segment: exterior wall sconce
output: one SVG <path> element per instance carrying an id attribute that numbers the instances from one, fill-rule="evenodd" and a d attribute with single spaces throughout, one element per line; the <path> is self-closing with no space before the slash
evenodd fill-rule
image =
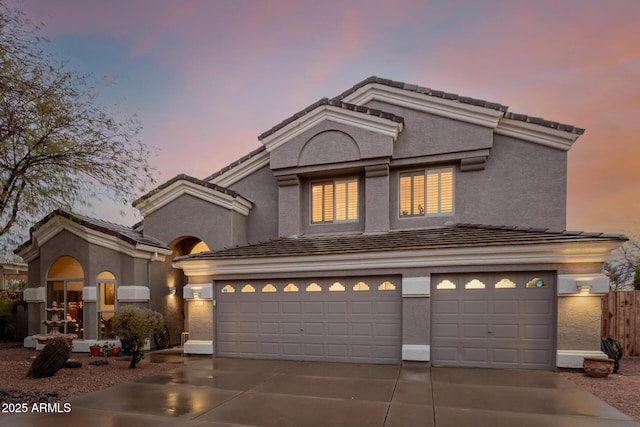
<path id="1" fill-rule="evenodd" d="M 169 294 L 170 296 L 174 296 L 176 294 L 177 290 L 175 286 L 172 286 L 168 288 Z"/>
<path id="2" fill-rule="evenodd" d="M 200 299 L 200 293 L 198 292 L 193 292 L 193 298 L 196 299 Z"/>
<path id="3" fill-rule="evenodd" d="M 589 295 L 592 287 L 591 285 L 577 285 L 578 290 L 580 295 Z"/>

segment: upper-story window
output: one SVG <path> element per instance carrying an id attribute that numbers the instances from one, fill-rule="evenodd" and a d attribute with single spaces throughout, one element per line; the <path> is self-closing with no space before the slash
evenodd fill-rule
<path id="1" fill-rule="evenodd" d="M 357 178 L 346 179 L 316 182 L 311 183 L 311 222 L 315 224 L 354 221 L 358 220 L 358 182 Z"/>
<path id="2" fill-rule="evenodd" d="M 417 171 L 400 174 L 399 203 L 399 211 L 400 217 L 406 217 L 445 214 L 449 214 L 453 213 L 453 168 L 442 168 L 423 171 Z"/>

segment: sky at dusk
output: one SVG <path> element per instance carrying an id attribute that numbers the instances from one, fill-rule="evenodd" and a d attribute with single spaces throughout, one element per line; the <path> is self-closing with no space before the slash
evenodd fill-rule
<path id="1" fill-rule="evenodd" d="M 510 111 L 566 123 L 587 129 L 569 152 L 567 229 L 621 233 L 640 235 L 640 1 L 526 1 L 516 0 L 494 1 L 388 1 L 366 0 L 283 1 L 47 0 L 7 0 L 7 4 L 19 4 L 32 22 L 45 24 L 43 32 L 51 41 L 49 48 L 73 70 L 91 74 L 103 87 L 100 100 L 104 104 L 113 105 L 124 114 L 137 114 L 144 127 L 139 137 L 158 152 L 150 161 L 159 184 L 182 172 L 202 179 L 260 146 L 256 136 L 322 97 L 332 97 L 372 75 L 508 105 Z M 130 225 L 139 219 L 132 215 L 118 216 L 118 209 L 99 205 L 91 215 Z"/>

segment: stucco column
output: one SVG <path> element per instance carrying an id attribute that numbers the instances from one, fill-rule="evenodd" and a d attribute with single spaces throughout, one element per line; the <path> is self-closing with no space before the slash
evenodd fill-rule
<path id="1" fill-rule="evenodd" d="M 279 187 L 278 214 L 278 233 L 280 237 L 294 236 L 300 233 L 301 204 L 300 201 L 300 181 L 297 175 L 286 175 L 277 177 Z"/>
<path id="2" fill-rule="evenodd" d="M 390 228 L 389 215 L 389 168 L 388 164 L 380 164 L 365 167 L 365 233 L 388 232 Z"/>

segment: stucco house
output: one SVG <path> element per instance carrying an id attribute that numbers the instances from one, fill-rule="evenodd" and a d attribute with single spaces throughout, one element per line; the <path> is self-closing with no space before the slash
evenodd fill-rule
<path id="1" fill-rule="evenodd" d="M 55 300 L 65 305 L 69 327 L 82 336 L 73 343 L 75 348 L 112 337 L 108 321 L 119 305 L 131 303 L 149 306 L 164 313 L 173 345 L 183 340 L 185 353 L 231 357 L 372 363 L 429 362 L 435 366 L 499 367 L 553 370 L 557 367 L 581 366 L 583 357 L 599 354 L 600 304 L 598 295 L 608 291 L 608 280 L 601 273 L 602 262 L 627 239 L 623 236 L 566 231 L 567 153 L 584 129 L 511 112 L 503 105 L 371 76 L 333 99 L 322 99 L 258 136 L 261 147 L 203 180 L 180 174 L 133 203 L 145 219 L 132 228 L 56 210 L 33 227 L 30 240 L 17 251 L 29 265 L 29 287 L 24 294 L 29 303 L 30 333 L 43 333 L 44 309 Z"/>

